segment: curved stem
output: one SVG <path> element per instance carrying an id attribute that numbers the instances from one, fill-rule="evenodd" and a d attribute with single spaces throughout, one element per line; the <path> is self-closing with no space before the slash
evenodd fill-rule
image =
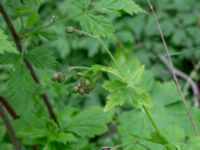
<path id="1" fill-rule="evenodd" d="M 0 102 L 0 115 L 2 119 L 7 130 L 13 144 L 15 150 L 20 150 L 21 148 L 19 147 L 21 147 L 17 139 L 14 131 L 8 118 L 5 112 L 4 112 L 2 104 Z"/>
<path id="2" fill-rule="evenodd" d="M 194 94 L 194 105 L 195 107 L 199 107 L 200 103 L 199 105 L 200 102 L 199 101 L 199 95 L 200 93 L 198 88 L 197 86 L 196 92 Z M 191 79 L 192 80 L 193 79 L 200 68 L 200 61 L 198 61 L 198 62 L 195 66 L 193 71 L 191 72 L 189 76 Z M 186 95 L 188 89 L 190 84 L 190 80 L 187 80 L 187 81 L 184 86 L 183 89 L 183 93 Z"/>

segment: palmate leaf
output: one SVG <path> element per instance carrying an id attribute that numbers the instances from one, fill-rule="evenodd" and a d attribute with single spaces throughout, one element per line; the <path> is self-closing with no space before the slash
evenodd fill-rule
<path id="1" fill-rule="evenodd" d="M 14 99 L 20 100 L 21 99 L 25 99 L 29 100 L 32 97 L 37 93 L 36 90 L 37 89 L 39 90 L 38 86 L 36 85 L 31 76 L 29 72 L 25 66 L 23 65 L 25 64 L 22 64 L 17 67 L 16 67 L 14 72 L 13 73 L 10 80 L 8 82 L 8 88 L 9 90 L 7 91 L 9 96 Z"/>
<path id="2" fill-rule="evenodd" d="M 106 17 L 98 15 L 95 15 L 91 13 L 87 13 L 83 15 L 79 18 L 80 24 L 84 31 L 95 34 L 96 35 L 102 36 L 103 37 L 111 37 L 115 36 L 113 34 L 114 30 L 112 24 Z"/>
<path id="3" fill-rule="evenodd" d="M 112 24 L 107 15 L 113 15 L 113 13 L 117 14 L 121 14 L 121 10 L 131 15 L 140 13 L 144 12 L 140 7 L 131 0 L 110 0 L 112 1 L 105 0 L 101 0 L 97 1 L 93 0 L 76 0 L 78 1 L 70 0 L 68 6 L 68 13 L 70 14 L 70 18 L 73 17 L 77 21 L 78 21 L 83 30 L 96 35 L 103 37 L 111 38 L 114 37 L 114 29 Z"/>
<path id="4" fill-rule="evenodd" d="M 16 53 L 5 52 L 4 54 L 0 54 L 0 64 L 5 64 L 3 65 L 7 64 L 18 65 L 20 62 L 21 55 Z"/>
<path id="5" fill-rule="evenodd" d="M 14 53 L 18 53 L 18 52 L 11 42 L 9 41 L 7 35 L 3 32 L 4 31 L 0 29 L 0 44 L 1 42 L 0 47 L 0 54 L 4 54 L 5 52 Z"/>
<path id="6" fill-rule="evenodd" d="M 134 88 L 135 87 L 130 87 L 125 83 L 118 80 L 113 80 L 115 81 L 106 81 L 103 86 L 104 88 L 110 92 L 110 93 L 107 98 L 108 100 L 104 109 L 106 111 L 108 111 L 116 106 L 118 106 L 122 105 L 126 102 L 128 101 L 132 103 L 135 107 L 139 107 L 143 106 L 150 107 L 152 106 L 152 104 L 150 100 L 147 92 L 143 89 L 138 86 Z"/>
<path id="7" fill-rule="evenodd" d="M 136 69 L 137 70 L 131 71 L 127 68 L 123 69 L 123 67 L 121 70 L 110 67 L 108 67 L 97 65 L 93 65 L 91 68 L 81 74 L 81 75 L 91 79 L 93 81 L 94 81 L 98 78 L 100 73 L 103 72 L 107 73 L 107 74 L 111 75 L 111 80 L 107 81 L 104 82 L 103 86 L 106 90 L 110 92 L 110 93 L 107 98 L 108 100 L 104 109 L 106 111 L 108 111 L 116 106 L 120 106 L 124 104 L 126 102 L 130 102 L 136 107 L 140 107 L 143 105 L 147 107 L 151 107 L 152 104 L 149 97 L 148 93 L 145 89 L 144 90 L 140 84 L 144 70 L 144 66 L 141 66 Z"/>
<path id="8" fill-rule="evenodd" d="M 164 132 L 163 132 L 168 141 L 172 144 L 176 146 L 178 146 L 181 142 L 185 140 L 186 136 L 185 135 L 184 130 L 177 125 L 175 124 L 171 124 L 173 125 L 170 125 L 164 129 Z"/>
<path id="9" fill-rule="evenodd" d="M 99 135 L 103 133 L 107 130 L 107 125 L 106 125 L 110 120 L 111 119 L 109 114 L 103 112 L 101 108 L 99 107 L 91 107 L 81 112 L 73 118 L 72 119 L 69 123 L 69 124 L 66 129 L 68 132 L 72 132 L 81 137 L 86 137 L 90 138 L 96 136 L 94 135 Z"/>
<path id="10" fill-rule="evenodd" d="M 106 0 L 102 0 L 98 2 L 97 3 L 95 6 L 95 10 L 101 12 L 101 13 L 103 12 L 108 14 L 112 14 L 113 12 L 115 13 L 120 11 L 121 10 L 122 10 L 127 13 L 131 15 L 141 13 L 145 12 L 144 11 L 144 10 L 132 0 L 108 0 L 110 1 Z"/>
<path id="11" fill-rule="evenodd" d="M 32 49 L 25 54 L 25 58 L 31 62 L 35 67 L 44 69 L 45 68 L 51 67 L 56 64 L 56 62 L 55 58 L 52 54 L 52 53 L 48 48 L 47 46 L 43 45 L 42 46 L 34 47 L 36 48 Z"/>
<path id="12" fill-rule="evenodd" d="M 104 88 L 110 92 L 110 93 L 107 98 L 108 98 L 108 101 L 105 107 L 105 111 L 107 111 L 118 105 L 122 105 L 127 101 L 132 103 L 135 107 L 139 107 L 143 106 L 150 107 L 152 104 L 149 97 L 148 93 L 139 85 L 140 81 L 141 81 L 144 70 L 144 66 L 140 66 L 139 68 L 134 71 L 131 72 L 130 70 L 121 70 L 120 72 L 122 79 L 123 80 L 116 80 L 106 81 L 103 86 Z"/>

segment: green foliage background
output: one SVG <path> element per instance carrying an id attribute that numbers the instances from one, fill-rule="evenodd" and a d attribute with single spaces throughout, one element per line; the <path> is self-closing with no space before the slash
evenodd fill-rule
<path id="1" fill-rule="evenodd" d="M 133 0 L 60 0 L 56 1 L 44 0 L 33 0 L 25 1 L 21 0 L 9 1 L 3 0 L 2 2 L 11 17 L 16 30 L 20 35 L 24 51 L 22 55 L 18 53 L 2 17 L 0 19 L 0 95 L 6 97 L 20 116 L 17 120 L 10 119 L 19 140 L 23 145 L 23 149 L 31 150 L 33 145 L 38 145 L 38 149 L 47 150 L 89 150 L 100 149 L 107 146 L 112 147 L 119 146 L 119 149 L 133 150 L 144 150 L 148 148 L 155 150 L 198 150 L 200 137 L 195 135 L 192 127 L 170 74 L 166 67 L 158 58 L 158 54 L 166 55 L 153 19 L 148 8 L 146 1 Z M 199 63 L 200 53 L 200 12 L 200 2 L 196 0 L 152 0 L 171 53 L 172 60 L 177 68 L 188 74 L 194 69 L 194 65 Z M 60 127 L 49 118 L 46 109 L 40 97 L 42 93 L 47 93 L 57 117 Z M 13 149 L 11 142 L 2 121 L 0 119 L 0 150 L 9 150 Z M 73 89 L 80 80 L 80 76 L 90 80 L 92 89 L 88 94 L 72 93 Z M 148 107 L 151 114 L 168 142 L 168 145 L 155 131 L 144 112 L 143 106 Z M 40 85 L 35 83 L 23 62 L 24 57 L 32 63 L 41 81 Z M 199 127 L 200 124 L 199 109 L 189 106 Z M 188 89 L 185 94 L 190 104 L 192 100 L 192 92 Z M 108 48 L 118 62 L 118 67 L 107 53 Z M 63 77 L 55 81 L 51 78 L 61 72 Z M 76 70 L 74 66 L 90 67 L 85 70 Z M 200 77 L 197 72 L 193 78 L 199 84 Z M 180 80 L 181 86 L 184 87 L 186 81 Z"/>

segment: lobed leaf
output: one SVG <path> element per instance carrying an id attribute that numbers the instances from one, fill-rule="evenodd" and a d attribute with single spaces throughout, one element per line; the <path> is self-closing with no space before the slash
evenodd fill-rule
<path id="1" fill-rule="evenodd" d="M 107 126 L 106 125 L 110 120 L 110 116 L 106 113 L 104 113 L 100 107 L 92 107 L 85 110 L 84 110 L 78 114 L 73 118 L 72 119 L 69 123 L 69 124 L 66 129 L 69 133 L 69 131 L 72 132 L 81 137 L 88 137 L 90 138 L 105 132 L 107 130 Z"/>
<path id="2" fill-rule="evenodd" d="M 0 54 L 4 54 L 5 52 L 14 53 L 18 53 L 18 52 L 14 46 L 13 47 L 12 41 L 11 43 L 8 39 L 8 36 L 3 32 L 4 31 L 0 29 L 0 44 L 1 42 L 0 47 Z"/>
<path id="3" fill-rule="evenodd" d="M 53 56 L 51 51 L 49 51 L 48 47 L 43 45 L 42 46 L 34 47 L 36 48 L 32 49 L 25 54 L 25 58 L 29 60 L 34 66 L 38 68 L 42 68 L 42 69 L 51 67 L 56 64 L 56 61 L 54 56 Z"/>

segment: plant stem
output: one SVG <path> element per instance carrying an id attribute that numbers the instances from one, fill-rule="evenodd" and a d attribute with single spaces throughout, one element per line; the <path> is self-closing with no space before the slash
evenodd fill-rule
<path id="1" fill-rule="evenodd" d="M 190 74 L 189 76 L 191 79 L 191 81 L 194 77 L 195 79 L 195 76 L 200 68 L 200 61 L 198 61 L 198 62 L 195 66 L 193 70 Z M 194 99 L 193 97 L 194 101 L 194 105 L 195 107 L 199 107 L 199 93 L 199 89 L 197 89 L 198 92 L 194 93 Z M 186 94 L 190 84 L 189 80 L 188 79 L 183 88 L 183 92 L 185 96 Z"/>
<path id="2" fill-rule="evenodd" d="M 15 119 L 19 119 L 20 118 L 17 114 L 12 107 L 8 102 L 9 101 L 5 100 L 1 95 L 0 97 L 0 101 L 2 104 L 7 110 L 14 120 Z"/>
<path id="3" fill-rule="evenodd" d="M 161 132 L 159 128 L 156 123 L 151 114 L 148 110 L 143 104 L 142 107 L 144 110 L 149 120 L 154 128 L 156 132 L 163 141 L 164 142 L 163 146 L 165 144 L 169 144 L 168 140 L 167 140 L 163 134 Z"/>
<path id="4" fill-rule="evenodd" d="M 73 69 L 85 70 L 90 69 L 90 67 L 78 66 L 72 66 L 67 69 L 69 70 L 75 70 Z"/>
<path id="5" fill-rule="evenodd" d="M 157 132 L 157 133 L 161 135 L 160 129 L 159 129 L 152 116 L 146 107 L 143 105 L 142 107 L 144 110 L 146 114 L 152 125 Z"/>
<path id="6" fill-rule="evenodd" d="M 5 21 L 12 36 L 16 46 L 18 50 L 22 55 L 23 51 L 23 50 L 19 36 L 18 36 L 14 27 L 8 15 L 1 2 L 0 3 L 0 11 Z M 59 126 L 58 122 L 56 118 L 56 116 L 51 105 L 48 97 L 45 93 L 41 95 L 46 106 L 49 114 L 50 116 L 57 124 Z M 28 68 L 33 79 L 37 84 L 40 84 L 40 81 L 32 65 L 28 60 L 24 59 L 24 62 L 27 68 Z"/>
<path id="7" fill-rule="evenodd" d="M 121 69 L 121 68 L 119 64 L 112 54 L 111 53 L 110 51 L 103 40 L 101 39 L 99 39 L 100 42 L 110 57 L 116 65 L 120 71 Z"/>
<path id="8" fill-rule="evenodd" d="M 17 139 L 13 129 L 7 116 L 6 117 L 6 113 L 4 112 L 2 104 L 0 102 L 0 115 L 3 121 L 9 135 L 13 144 L 15 150 L 20 150 L 21 148 L 19 147 L 21 147 Z"/>
<path id="9" fill-rule="evenodd" d="M 136 144 L 140 145 L 142 147 L 147 149 L 145 150 L 151 150 L 148 146 L 144 144 L 139 141 L 136 141 Z"/>
<path id="10" fill-rule="evenodd" d="M 72 31 L 73 32 L 77 33 L 81 35 L 86 35 L 87 36 L 98 40 L 106 51 L 112 60 L 118 68 L 121 72 L 121 68 L 119 64 L 110 51 L 103 40 L 101 39 L 102 38 L 96 35 L 94 35 L 90 33 L 80 30 L 73 28 Z"/>
<path id="11" fill-rule="evenodd" d="M 62 23 L 71 19 L 81 14 L 78 14 L 78 15 L 71 17 L 68 18 L 64 17 L 64 18 L 57 21 L 52 22 L 45 24 L 42 26 L 41 26 L 30 32 L 22 34 L 21 39 L 22 37 L 22 39 L 30 36 L 41 31 L 50 27 L 54 25 L 59 25 L 57 24 Z"/>
<path id="12" fill-rule="evenodd" d="M 188 115 L 190 121 L 194 130 L 196 135 L 199 135 L 199 130 L 196 124 L 195 119 L 194 119 L 189 107 L 189 106 L 181 89 L 180 85 L 176 76 L 174 72 L 174 66 L 171 59 L 169 49 L 164 37 L 162 30 L 160 25 L 156 14 L 150 0 L 146 0 L 149 6 L 154 18 L 159 33 L 164 47 L 167 54 L 168 59 L 170 64 L 170 69 L 172 72 L 172 76 L 177 89 L 182 100 L 186 111 Z"/>

